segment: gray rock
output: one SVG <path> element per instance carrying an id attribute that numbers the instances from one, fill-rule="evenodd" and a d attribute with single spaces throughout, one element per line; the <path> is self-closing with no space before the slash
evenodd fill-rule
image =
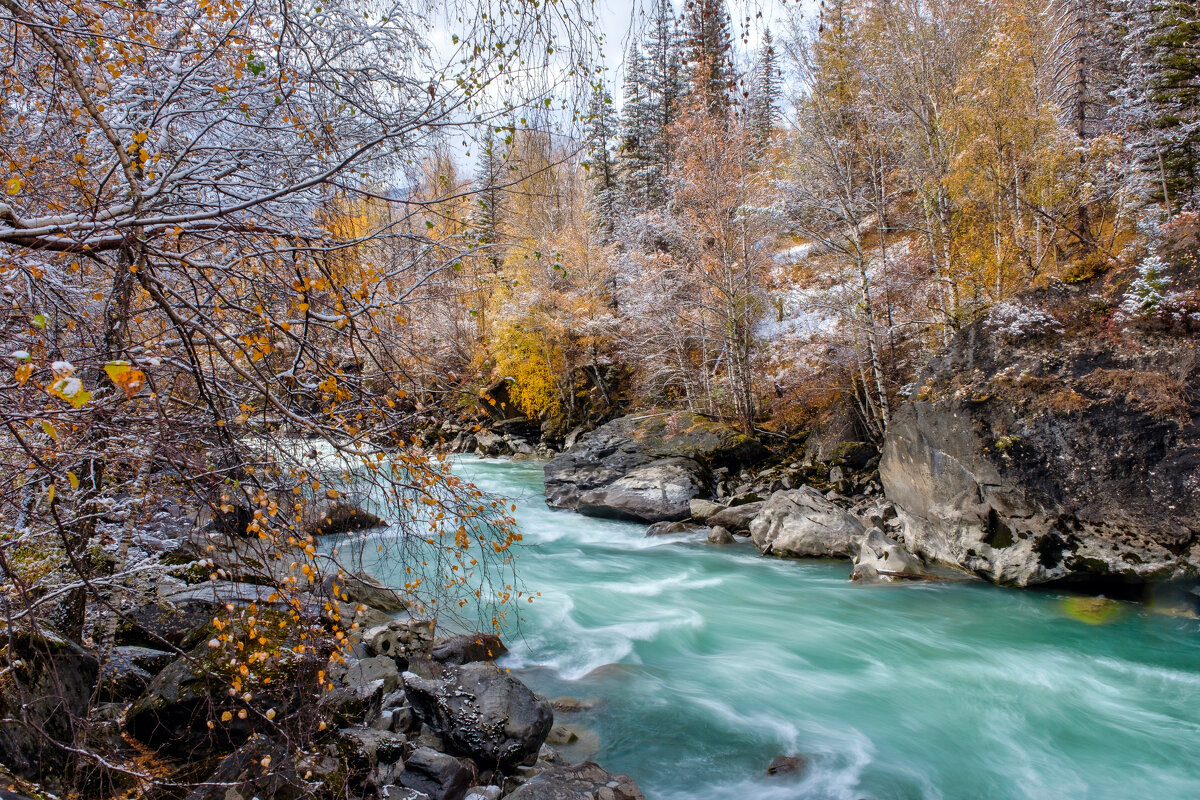
<path id="1" fill-rule="evenodd" d="M 725 506 L 708 500 L 697 498 L 693 498 L 689 503 L 689 512 L 692 520 L 698 523 L 707 523 L 710 517 L 725 509 Z"/>
<path id="2" fill-rule="evenodd" d="M 76 725 L 86 719 L 90 697 L 99 675 L 99 665 L 94 657 L 71 642 L 48 635 L 34 636 L 24 631 L 0 638 L 0 645 L 6 649 L 4 664 L 8 668 L 0 682 L 0 763 L 19 776 L 65 792 L 70 785 L 77 757 L 55 744 L 74 746 L 77 734 Z M 19 722 L 23 715 L 43 731 L 45 736 Z"/>
<path id="3" fill-rule="evenodd" d="M 287 748 L 257 733 L 235 751 L 222 759 L 213 773 L 200 785 L 196 787 L 186 796 L 186 800 L 228 800 L 235 797 L 247 798 L 262 797 L 277 800 L 296 800 L 312 796 L 311 788 L 298 774 Z"/>
<path id="4" fill-rule="evenodd" d="M 151 673 L 135 663 L 132 656 L 122 648 L 114 648 L 108 659 L 102 663 L 99 682 L 99 700 L 107 702 L 119 702 L 132 700 L 139 696 L 149 685 L 153 677 Z"/>
<path id="5" fill-rule="evenodd" d="M 800 756 L 779 755 L 772 760 L 766 770 L 768 775 L 801 774 L 807 767 L 807 759 Z"/>
<path id="6" fill-rule="evenodd" d="M 645 535 L 649 537 L 665 535 L 679 535 L 697 533 L 706 530 L 705 526 L 687 522 L 678 521 L 674 522 L 661 522 L 655 523 L 647 528 Z"/>
<path id="7" fill-rule="evenodd" d="M 857 553 L 866 534 L 865 528 L 853 515 L 837 506 L 809 486 L 777 493 L 767 500 L 761 512 L 752 522 L 750 528 L 753 542 L 764 554 L 791 557 L 851 558 Z"/>
<path id="8" fill-rule="evenodd" d="M 462 800 L 474 779 L 474 773 L 457 759 L 449 755 L 422 746 L 413 751 L 405 762 L 404 769 L 398 776 L 397 783 L 403 787 L 424 793 L 433 800 Z"/>
<path id="9" fill-rule="evenodd" d="M 121 658 L 128 659 L 132 664 L 145 670 L 152 675 L 159 672 L 172 662 L 178 654 L 162 650 L 137 646 L 119 646 L 114 648 L 114 653 L 119 654 Z"/>
<path id="10" fill-rule="evenodd" d="M 381 713 L 384 692 L 382 679 L 369 683 L 360 683 L 336 687 L 322 694 L 318 702 L 318 707 L 324 715 L 332 718 L 336 724 L 346 726 L 357 724 L 376 717 Z"/>
<path id="11" fill-rule="evenodd" d="M 367 773 L 381 765 L 403 765 L 402 756 L 408 741 L 405 735 L 363 727 L 343 728 L 337 732 L 336 740 L 339 753 L 353 772 Z"/>
<path id="12" fill-rule="evenodd" d="M 757 441 L 741 434 L 728 425 L 686 411 L 662 414 L 634 415 L 614 420 L 568 444 L 567 450 L 547 463 L 545 470 L 547 503 L 555 508 L 578 509 L 584 496 L 608 486 L 639 468 L 657 461 L 674 461 L 675 466 L 691 475 L 691 480 L 672 475 L 671 485 L 682 479 L 674 493 L 686 495 L 672 500 L 675 505 L 669 517 L 658 511 L 649 518 L 629 514 L 626 507 L 609 508 L 602 495 L 592 495 L 590 506 L 598 513 L 627 516 L 649 522 L 685 518 L 690 515 L 689 500 L 701 492 L 688 489 L 693 484 L 702 488 L 710 471 L 728 463 L 750 462 L 762 457 L 766 451 Z"/>
<path id="13" fill-rule="evenodd" d="M 716 526 L 711 529 L 707 537 L 707 541 L 712 544 L 723 545 L 732 544 L 736 541 L 730 531 L 725 528 L 720 526 Z"/>
<path id="14" fill-rule="evenodd" d="M 135 701 L 126 716 L 126 729 L 136 739 L 168 755 L 192 757 L 238 746 L 253 734 L 273 727 L 260 712 L 268 708 L 275 708 L 286 716 L 299 698 L 288 690 L 297 660 L 281 660 L 274 686 L 281 694 L 264 691 L 256 692 L 250 709 L 239 697 L 230 695 L 227 680 L 210 671 L 211 650 L 201 643 L 186 656 L 179 657 L 154 677 L 144 694 Z M 218 719 L 227 711 L 233 716 L 228 722 L 209 728 L 209 723 Z M 236 713 L 243 710 L 252 711 L 243 717 Z"/>
<path id="15" fill-rule="evenodd" d="M 576 510 L 586 515 L 622 518 L 648 522 L 684 520 L 690 515 L 690 501 L 702 491 L 701 468 L 697 462 L 686 457 L 657 460 L 635 468 L 602 487 L 584 493 L 579 497 Z"/>
<path id="16" fill-rule="evenodd" d="M 1056 338 L 1052 347 L 1041 341 L 1011 342 L 983 324 L 969 328 L 930 367 L 918 397 L 897 409 L 885 438 L 880 474 L 886 494 L 897 505 L 906 547 L 928 561 L 945 563 L 998 583 L 1023 586 L 1062 580 L 1084 583 L 1093 588 L 1195 576 L 1200 567 L 1200 395 L 1193 390 L 1200 378 L 1193 337 L 1116 343 L 1094 337 Z"/>
<path id="17" fill-rule="evenodd" d="M 749 531 L 751 522 L 760 513 L 765 505 L 765 501 L 757 501 L 727 508 L 709 517 L 706 523 L 711 527 L 722 527 L 732 532 L 742 532 Z"/>
<path id="18" fill-rule="evenodd" d="M 508 649 L 495 634 L 476 633 L 452 636 L 438 641 L 434 644 L 431 656 L 433 660 L 442 663 L 460 665 L 473 662 L 492 661 L 507 653 Z"/>
<path id="19" fill-rule="evenodd" d="M 553 712 L 545 699 L 536 695 L 512 675 L 490 664 L 474 663 L 460 667 L 446 666 L 442 678 L 427 679 L 407 672 L 403 677 L 406 693 L 417 717 L 440 735 L 453 752 L 471 757 L 484 768 L 507 768 L 535 759 L 553 724 Z"/>
<path id="20" fill-rule="evenodd" d="M 408 607 L 407 600 L 400 592 L 381 583 L 366 573 L 358 572 L 335 577 L 331 576 L 327 577 L 323 585 L 327 594 L 334 594 L 344 602 L 356 604 L 360 603 L 383 612 L 391 613 L 401 611 Z"/>
<path id="21" fill-rule="evenodd" d="M 580 739 L 578 735 L 570 726 L 560 724 L 553 726 L 546 739 L 546 743 L 553 746 L 564 746 L 572 744 Z"/>
<path id="22" fill-rule="evenodd" d="M 324 535 L 341 533 L 383 526 L 386 522 L 348 499 L 339 499 L 323 499 L 314 504 L 306 515 L 302 523 L 304 532 L 311 535 Z"/>
<path id="23" fill-rule="evenodd" d="M 416 618 L 403 618 L 397 619 L 387 618 L 384 623 L 360 628 L 359 638 L 374 655 L 387 656 L 402 662 L 414 658 L 427 657 L 433 644 L 434 632 L 433 623 L 428 620 Z"/>
<path id="24" fill-rule="evenodd" d="M 878 528 L 873 528 L 863 540 L 859 553 L 856 557 L 850 579 L 865 582 L 887 582 L 906 577 L 914 577 L 928 575 L 924 562 L 906 550 L 903 546 L 887 537 Z"/>
<path id="25" fill-rule="evenodd" d="M 507 442 L 506 444 L 504 437 L 490 430 L 481 430 L 475 434 L 476 448 L 476 454 L 483 456 L 496 456 L 504 454 L 508 452 Z"/>
<path id="26" fill-rule="evenodd" d="M 376 681 L 380 681 L 384 693 L 392 692 L 400 686 L 400 677 L 396 662 L 389 656 L 378 656 L 373 658 L 362 659 L 349 665 L 346 669 L 342 679 L 345 684 L 349 686 L 371 684 Z"/>
<path id="27" fill-rule="evenodd" d="M 495 786 L 474 786 L 469 789 L 464 800 L 498 800 L 502 795 L 502 791 L 501 787 Z"/>
<path id="28" fill-rule="evenodd" d="M 644 800 L 644 796 L 634 781 L 626 776 L 609 773 L 597 764 L 586 761 L 576 765 L 550 769 L 532 778 L 506 797 L 512 800 Z"/>
<path id="29" fill-rule="evenodd" d="M 574 713 L 592 710 L 596 708 L 601 702 L 594 699 L 582 699 L 571 697 L 560 697 L 549 700 L 553 710 L 565 713 Z"/>

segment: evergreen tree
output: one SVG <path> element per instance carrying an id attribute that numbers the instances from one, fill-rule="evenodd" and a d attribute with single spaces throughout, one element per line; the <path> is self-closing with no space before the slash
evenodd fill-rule
<path id="1" fill-rule="evenodd" d="M 601 79 L 593 88 L 585 130 L 585 142 L 586 154 L 583 164 L 588 171 L 588 180 L 591 187 L 591 201 L 595 224 L 604 240 L 610 239 L 614 231 L 619 201 L 619 189 L 617 183 L 617 167 L 609 146 L 615 135 L 612 113 L 612 100 Z"/>
<path id="2" fill-rule="evenodd" d="M 669 171 L 671 158 L 670 126 L 678 118 L 680 101 L 684 91 L 680 31 L 670 0 L 654 0 L 646 28 L 645 51 L 645 67 L 648 113 L 648 140 L 645 144 L 648 161 L 647 186 L 651 207 L 660 207 L 666 200 L 666 176 Z"/>
<path id="3" fill-rule="evenodd" d="M 1154 20 L 1153 29 L 1146 43 L 1151 59 L 1148 87 L 1150 136 L 1153 158 L 1147 166 L 1151 169 L 1158 168 L 1160 185 L 1153 195 L 1170 209 L 1193 208 L 1200 199 L 1200 66 L 1200 0 L 1165 0 L 1153 7 Z"/>
<path id="4" fill-rule="evenodd" d="M 752 96 L 750 106 L 750 125 L 755 155 L 759 156 L 765 151 L 779 116 L 779 103 L 781 91 L 777 58 L 771 33 L 769 26 L 764 31 L 754 75 Z"/>
<path id="5" fill-rule="evenodd" d="M 472 190 L 475 203 L 469 218 L 469 231 L 476 245 L 484 250 L 488 261 L 494 271 L 498 271 L 502 260 L 498 249 L 502 211 L 502 187 L 504 180 L 505 160 L 493 133 L 489 130 L 487 141 L 483 142 L 473 179 Z"/>
<path id="6" fill-rule="evenodd" d="M 633 210 L 642 211 L 652 207 L 653 184 L 657 173 L 653 158 L 654 136 L 653 113 L 645 64 L 639 46 L 635 42 L 626 60 L 626 70 L 623 88 L 623 106 L 620 127 L 620 146 L 618 156 L 618 180 L 622 196 Z"/>
<path id="7" fill-rule="evenodd" d="M 726 116 L 733 86 L 734 73 L 731 61 L 731 45 L 730 22 L 723 0 L 692 0 L 684 17 L 684 51 L 689 81 L 689 90 L 694 108 L 705 110 L 708 114 L 722 118 Z"/>

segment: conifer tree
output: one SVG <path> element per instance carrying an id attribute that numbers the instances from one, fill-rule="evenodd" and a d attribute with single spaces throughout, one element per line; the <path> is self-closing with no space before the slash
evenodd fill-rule
<path id="1" fill-rule="evenodd" d="M 1141 192 L 1149 201 L 1160 203 L 1170 211 L 1189 207 L 1197 202 L 1200 182 L 1197 160 L 1200 156 L 1200 49 L 1195 45 L 1200 32 L 1196 0 L 1125 0 L 1113 14 L 1114 23 L 1123 37 L 1122 82 L 1115 94 L 1119 101 L 1119 112 L 1141 179 Z"/>
<path id="2" fill-rule="evenodd" d="M 777 58 L 769 26 L 764 31 L 754 75 L 752 96 L 750 106 L 750 124 L 755 155 L 760 155 L 765 151 L 779 116 L 779 103 L 781 91 Z"/>
<path id="3" fill-rule="evenodd" d="M 725 118 L 733 85 L 732 49 L 729 17 L 723 0 L 693 0 L 684 16 L 684 51 L 689 81 L 688 90 L 695 108 L 701 108 L 711 115 Z"/>
<path id="4" fill-rule="evenodd" d="M 1150 106 L 1149 124 L 1160 177 L 1161 195 L 1154 193 L 1169 209 L 1192 208 L 1200 199 L 1200 3 L 1196 0 L 1166 0 L 1156 6 L 1153 31 L 1147 41 L 1152 66 L 1149 78 Z"/>
<path id="5" fill-rule="evenodd" d="M 469 217 L 469 231 L 477 246 L 483 249 L 493 271 L 498 271 L 502 260 L 498 247 L 500 240 L 499 232 L 502 213 L 502 194 L 501 187 L 504 181 L 505 159 L 493 132 L 489 131 L 487 139 L 483 142 L 472 183 L 474 206 Z"/>
<path id="6" fill-rule="evenodd" d="M 656 208 L 666 202 L 666 176 L 669 170 L 672 152 L 669 128 L 679 115 L 681 98 L 684 91 L 680 31 L 670 0 L 654 0 L 648 21 L 645 43 L 645 66 L 648 114 L 648 139 L 645 144 L 648 162 L 647 184 L 650 204 Z"/>
<path id="7" fill-rule="evenodd" d="M 586 154 L 583 163 L 588 172 L 588 179 L 591 189 L 591 205 L 594 216 L 594 223 L 603 240 L 611 239 L 614 231 L 620 197 L 617 179 L 617 167 L 609 146 L 615 135 L 612 113 L 612 99 L 601 78 L 593 88 L 585 130 L 585 142 Z"/>
<path id="8" fill-rule="evenodd" d="M 653 139 L 652 111 L 645 64 L 639 46 L 636 42 L 630 49 L 626 62 L 626 69 L 623 90 L 623 106 L 620 127 L 620 145 L 618 157 L 618 178 L 622 196 L 633 210 L 640 211 L 651 207 L 652 184 L 655 173 L 652 153 Z"/>

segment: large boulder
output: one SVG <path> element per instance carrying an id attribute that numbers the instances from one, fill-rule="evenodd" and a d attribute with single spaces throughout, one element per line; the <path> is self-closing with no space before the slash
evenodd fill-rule
<path id="1" fill-rule="evenodd" d="M 918 395 L 896 412 L 888 428 L 880 468 L 884 489 L 899 511 L 905 547 L 928 560 L 942 562 L 998 583 L 1021 586 L 1068 579 L 1103 591 L 1106 585 L 1195 576 L 1200 568 L 1200 398 L 1200 365 L 1193 341 L 1135 340 L 1118 347 L 1096 337 L 1060 336 L 1049 322 L 1037 336 L 1008 325 L 1002 329 L 990 318 L 966 331 L 932 367 Z M 1026 308 L 1023 318 L 1036 319 L 1047 312 Z"/>
<path id="2" fill-rule="evenodd" d="M 528 781 L 507 796 L 508 800 L 644 800 L 644 796 L 635 782 L 629 776 L 612 774 L 593 762 L 586 761 L 576 765 L 556 767 L 541 773 Z"/>
<path id="3" fill-rule="evenodd" d="M 302 524 L 304 532 L 312 535 L 335 534 L 383 526 L 385 521 L 352 501 L 345 499 L 324 499 L 314 504 L 306 515 Z"/>
<path id="4" fill-rule="evenodd" d="M 873 528 L 863 540 L 859 553 L 855 558 L 851 579 L 866 582 L 889 582 L 900 578 L 923 577 L 928 575 L 924 562 L 919 558 L 906 550 L 902 545 L 889 538 L 879 529 Z"/>
<path id="5" fill-rule="evenodd" d="M 439 752 L 427 747 L 420 747 L 413 751 L 405 762 L 404 769 L 397 777 L 397 783 L 405 788 L 422 793 L 432 800 L 463 800 L 475 777 L 471 770 L 460 761 L 452 756 Z"/>
<path id="6" fill-rule="evenodd" d="M 690 500 L 702 492 L 703 484 L 702 471 L 698 462 L 687 457 L 656 460 L 633 469 L 606 485 L 583 493 L 578 498 L 576 510 L 586 515 L 612 517 L 651 522 L 684 520 L 690 515 Z"/>
<path id="7" fill-rule="evenodd" d="M 847 511 L 837 506 L 811 487 L 803 487 L 796 490 L 777 492 L 766 501 L 761 511 L 749 525 L 753 542 L 765 554 L 788 557 L 852 558 L 858 551 L 867 531 L 861 522 Z"/>
<path id="8" fill-rule="evenodd" d="M 253 693 L 249 701 L 231 691 L 232 682 L 227 663 L 221 655 L 223 651 L 204 642 L 173 661 L 153 678 L 146 690 L 131 706 L 125 717 L 125 729 L 137 740 L 168 755 L 190 757 L 238 747 L 256 733 L 271 731 L 275 727 L 265 712 L 271 708 L 284 719 L 301 704 L 312 701 L 293 683 L 304 658 L 285 645 L 293 640 L 278 640 L 276 654 L 260 664 L 259 669 L 272 671 L 273 683 Z"/>
<path id="9" fill-rule="evenodd" d="M 723 465 L 752 462 L 766 455 L 761 444 L 726 424 L 687 412 L 627 416 L 616 419 L 577 439 L 566 451 L 550 461 L 545 468 L 546 497 L 550 507 L 577 510 L 586 514 L 617 517 L 649 522 L 681 520 L 690 516 L 690 500 L 706 492 L 712 469 Z"/>
<path id="10" fill-rule="evenodd" d="M 365 572 L 356 572 L 348 574 L 343 573 L 336 576 L 328 576 L 323 583 L 323 589 L 326 594 L 333 594 L 343 601 L 349 603 L 360 603 L 383 612 L 389 613 L 405 610 L 408 606 L 408 602 L 401 592 L 383 584 Z"/>
<path id="11" fill-rule="evenodd" d="M 460 665 L 476 662 L 493 661 L 507 653 L 508 649 L 495 634 L 477 633 L 455 635 L 434 642 L 431 656 L 433 660 L 441 663 Z"/>
<path id="12" fill-rule="evenodd" d="M 535 694 L 513 676 L 491 664 L 473 663 L 459 667 L 445 666 L 440 678 L 423 678 L 410 672 L 403 675 L 406 694 L 418 719 L 436 732 L 453 752 L 473 758 L 484 769 L 504 769 L 535 760 L 553 724 L 553 712 L 545 699 Z"/>
<path id="13" fill-rule="evenodd" d="M 99 665 L 96 658 L 73 643 L 44 631 L 40 634 L 17 632 L 0 639 L 0 662 L 7 668 L 0 677 L 0 763 L 19 776 L 62 792 L 70 787 L 78 757 L 64 748 L 86 746 L 85 739 L 90 698 L 99 676 Z"/>
<path id="14" fill-rule="evenodd" d="M 720 526 L 730 531 L 743 533 L 749 531 L 751 522 L 763 509 L 766 501 L 756 501 L 723 509 L 707 518 L 706 524 L 712 527 Z"/>
<path id="15" fill-rule="evenodd" d="M 254 735 L 238 749 L 221 760 L 214 773 L 187 795 L 185 800 L 231 800 L 235 798 L 268 797 L 274 800 L 295 800 L 313 796 L 312 787 L 297 774 L 295 765 L 286 747 L 261 735 Z"/>

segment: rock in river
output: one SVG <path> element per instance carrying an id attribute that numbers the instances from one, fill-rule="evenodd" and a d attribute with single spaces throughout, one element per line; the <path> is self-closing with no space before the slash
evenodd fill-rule
<path id="1" fill-rule="evenodd" d="M 777 492 L 768 499 L 759 515 L 751 522 L 750 527 L 753 543 L 765 554 L 789 557 L 850 558 L 857 554 L 867 529 L 853 515 L 835 505 L 814 489 L 806 486 L 796 490 Z"/>
<path id="2" fill-rule="evenodd" d="M 684 520 L 691 515 L 690 501 L 706 492 L 714 467 L 754 462 L 766 453 L 761 444 L 726 424 L 686 411 L 664 414 L 634 415 L 616 419 L 577 439 L 568 450 L 550 461 L 545 468 L 547 502 L 551 507 L 569 509 L 596 516 L 609 516 L 649 522 Z"/>
<path id="3" fill-rule="evenodd" d="M 998 583 L 1022 586 L 1066 579 L 1104 589 L 1106 585 L 1195 576 L 1200 569 L 1200 392 L 1200 365 L 1193 340 L 1134 339 L 1115 346 L 1104 338 L 1055 336 L 1052 343 L 1029 335 L 1018 340 L 986 320 L 966 330 L 930 368 L 919 396 L 897 410 L 888 428 L 879 471 L 885 491 L 898 508 L 906 548 L 927 560 L 946 563 Z M 1053 309 L 1066 301 L 1055 296 Z"/>
<path id="4" fill-rule="evenodd" d="M 873 528 L 863 541 L 851 574 L 851 579 L 866 582 L 886 582 L 895 580 L 900 577 L 920 577 L 928 574 L 924 562 L 908 551 L 900 544 L 890 539 L 880 530 Z"/>

